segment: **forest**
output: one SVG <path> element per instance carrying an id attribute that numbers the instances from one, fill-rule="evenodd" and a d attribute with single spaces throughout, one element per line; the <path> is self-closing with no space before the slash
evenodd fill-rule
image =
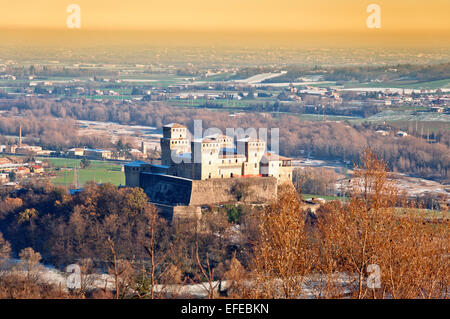
<path id="1" fill-rule="evenodd" d="M 308 209 L 293 186 L 283 185 L 279 187 L 278 198 L 265 206 L 252 208 L 241 202 L 238 209 L 212 207 L 203 213 L 199 220 L 189 219 L 172 223 L 160 217 L 140 188 L 118 188 L 108 184 L 90 184 L 77 194 L 71 195 L 46 183 L 29 185 L 16 193 L 4 193 L 0 202 L 0 267 L 5 267 L 5 260 L 11 257 L 19 258 L 23 276 L 19 273 L 0 272 L 0 298 L 159 298 L 190 297 L 176 294 L 175 290 L 158 290 L 154 287 L 202 283 L 208 298 L 355 298 L 359 299 L 402 298 L 448 298 L 448 212 L 444 209 L 440 218 L 432 219 L 420 208 L 420 203 L 407 202 L 391 182 L 386 164 L 378 159 L 372 151 L 366 150 L 361 158 L 361 166 L 357 167 L 348 201 L 329 201 L 314 212 Z M 113 277 L 114 289 L 98 288 L 93 290 L 87 286 L 63 292 L 56 287 L 39 279 L 39 262 L 51 263 L 58 267 L 78 262 L 85 273 L 106 272 Z M 367 284 L 367 278 L 374 266 L 379 268 L 380 281 L 376 286 Z M 227 282 L 227 289 L 216 291 L 211 283 L 216 280 Z M 239 226 L 239 240 L 232 230 Z M 304 289 L 313 283 L 313 289 Z"/>

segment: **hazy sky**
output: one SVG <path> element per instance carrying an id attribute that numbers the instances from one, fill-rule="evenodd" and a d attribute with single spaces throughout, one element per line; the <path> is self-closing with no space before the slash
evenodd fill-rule
<path id="1" fill-rule="evenodd" d="M 450 0 L 300 0 L 125 0 L 0 0 L 0 28 L 65 28 L 67 16 L 66 9 L 68 5 L 74 3 L 80 5 L 82 12 L 82 29 L 104 29 L 127 30 L 131 29 L 148 30 L 158 30 L 162 29 L 211 31 L 220 30 L 268 30 L 277 31 L 296 30 L 319 31 L 325 30 L 344 31 L 362 31 L 366 29 L 366 20 L 369 14 L 365 10 L 371 2 L 380 5 L 382 12 L 382 30 L 387 31 L 413 33 L 419 31 L 427 31 L 446 32 L 450 31 Z"/>

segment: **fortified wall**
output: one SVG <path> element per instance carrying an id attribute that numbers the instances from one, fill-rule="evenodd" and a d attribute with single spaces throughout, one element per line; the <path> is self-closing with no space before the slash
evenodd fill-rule
<path id="1" fill-rule="evenodd" d="M 242 185 L 245 193 L 241 199 L 243 202 L 256 203 L 265 203 L 277 197 L 277 182 L 276 178 L 270 177 L 259 177 L 203 180 L 193 180 L 174 176 L 143 172 L 142 171 L 139 186 L 145 191 L 151 202 L 167 205 L 178 206 L 182 205 L 187 206 L 200 206 L 209 204 L 214 205 L 228 203 L 238 201 L 239 191 L 235 190 Z"/>
<path id="2" fill-rule="evenodd" d="M 126 164 L 124 168 L 127 187 L 142 187 L 149 198 L 169 220 L 201 215 L 201 206 L 240 202 L 255 203 L 267 203 L 277 198 L 277 185 L 284 183 L 292 183 L 292 159 L 267 151 L 266 141 L 248 136 L 243 137 L 215 134 L 200 138 L 189 139 L 187 126 L 174 123 L 163 126 L 163 136 L 161 140 L 161 164 L 157 165 L 139 161 Z"/>
<path id="3" fill-rule="evenodd" d="M 277 197 L 277 179 L 273 177 L 260 177 L 196 180 L 156 173 L 144 172 L 140 173 L 139 185 L 144 191 L 152 202 L 160 209 L 160 212 L 171 220 L 189 217 L 193 217 L 201 213 L 201 206 L 206 205 L 215 205 L 235 202 L 239 199 L 244 202 L 251 203 L 266 203 Z"/>

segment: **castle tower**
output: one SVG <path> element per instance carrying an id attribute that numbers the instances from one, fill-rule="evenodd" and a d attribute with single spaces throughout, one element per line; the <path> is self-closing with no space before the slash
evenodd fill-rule
<path id="1" fill-rule="evenodd" d="M 211 139 L 206 138 L 204 139 L 195 140 L 191 142 L 192 159 L 194 168 L 193 179 L 202 179 L 219 178 L 218 162 L 219 158 L 219 153 L 221 145 L 218 141 Z"/>
<path id="2" fill-rule="evenodd" d="M 249 176 L 256 175 L 260 175 L 260 163 L 262 158 L 265 153 L 266 145 L 265 141 L 259 139 L 253 138 L 245 138 L 237 141 L 237 146 L 238 152 L 243 150 L 246 157 L 246 161 L 244 165 L 243 175 Z"/>
<path id="3" fill-rule="evenodd" d="M 162 165 L 171 166 L 173 165 L 172 154 L 173 153 L 177 154 L 190 152 L 190 144 L 187 138 L 187 127 L 176 123 L 173 123 L 163 126 L 163 138 L 161 138 L 161 155 Z"/>

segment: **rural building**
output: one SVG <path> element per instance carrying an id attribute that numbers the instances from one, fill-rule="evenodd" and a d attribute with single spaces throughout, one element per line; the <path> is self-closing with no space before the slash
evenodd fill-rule
<path id="1" fill-rule="evenodd" d="M 112 157 L 112 152 L 108 150 L 97 149 L 93 149 L 85 148 L 84 151 L 84 156 L 90 159 L 98 160 L 111 159 Z"/>
<path id="2" fill-rule="evenodd" d="M 44 173 L 44 168 L 40 165 L 32 165 L 31 167 L 31 171 L 36 174 Z"/>
<path id="3" fill-rule="evenodd" d="M 73 148 L 68 150 L 68 155 L 72 157 L 84 156 L 84 149 L 82 148 Z"/>

